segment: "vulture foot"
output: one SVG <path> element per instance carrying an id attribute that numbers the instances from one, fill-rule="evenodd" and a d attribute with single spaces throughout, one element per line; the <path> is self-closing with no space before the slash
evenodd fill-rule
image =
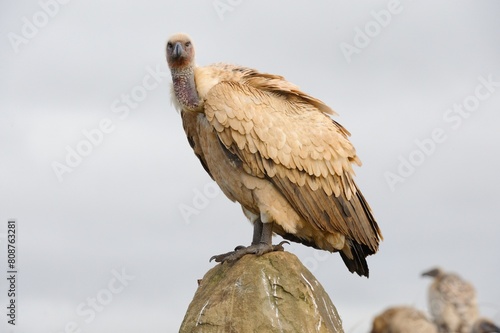
<path id="1" fill-rule="evenodd" d="M 210 258 L 210 261 L 215 260 L 215 262 L 222 262 L 220 263 L 229 262 L 234 262 L 240 259 L 247 254 L 253 254 L 259 256 L 270 252 L 277 251 L 283 251 L 284 249 L 283 244 L 290 244 L 286 241 L 283 241 L 276 245 L 264 243 L 260 243 L 251 245 L 247 247 L 241 246 L 237 246 L 234 251 L 233 251 L 218 255 L 215 255 Z"/>

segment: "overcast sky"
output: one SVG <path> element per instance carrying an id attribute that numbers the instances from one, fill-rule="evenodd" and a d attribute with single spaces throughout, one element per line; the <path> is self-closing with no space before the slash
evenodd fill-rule
<path id="1" fill-rule="evenodd" d="M 7 219 L 18 220 L 18 318 L 14 332 L 63 332 L 81 328 L 82 332 L 177 332 L 200 277 L 215 264 L 207 262 L 211 256 L 250 242 L 252 230 L 238 206 L 218 193 L 189 147 L 179 117 L 170 103 L 170 78 L 164 55 L 165 40 L 174 32 L 188 32 L 194 39 L 199 66 L 217 62 L 231 62 L 282 75 L 331 107 L 340 114 L 336 119 L 352 133 L 352 140 L 364 165 L 356 170 L 356 182 L 371 205 L 385 238 L 377 254 L 368 258 L 370 279 L 350 274 L 337 254 L 330 254 L 295 244 L 286 247 L 307 265 L 329 293 L 349 333 L 368 332 L 373 316 L 388 306 L 406 304 L 425 310 L 428 281 L 419 277 L 421 272 L 436 265 L 459 273 L 476 286 L 481 312 L 500 323 L 500 242 L 499 194 L 500 146 L 500 1 L 368 1 L 351 4 L 345 1 L 242 1 L 238 0 L 194 1 L 75 1 L 42 0 L 17 2 L 3 1 L 0 6 L 0 269 L 6 273 L 6 241 Z M 3 280 L 0 293 L 2 333 L 12 329 L 6 322 L 7 289 Z"/>

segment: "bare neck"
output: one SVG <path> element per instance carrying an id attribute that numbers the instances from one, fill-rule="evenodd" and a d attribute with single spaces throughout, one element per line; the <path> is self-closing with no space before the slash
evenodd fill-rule
<path id="1" fill-rule="evenodd" d="M 194 77 L 194 68 L 191 66 L 181 69 L 171 69 L 174 91 L 175 95 L 182 107 L 192 110 L 199 108 L 200 102 L 199 97 L 196 88 Z"/>

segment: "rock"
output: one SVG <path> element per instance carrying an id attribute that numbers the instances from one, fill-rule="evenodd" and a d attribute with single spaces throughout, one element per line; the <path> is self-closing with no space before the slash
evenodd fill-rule
<path id="1" fill-rule="evenodd" d="M 202 279 L 181 325 L 180 333 L 201 332 L 205 333 L 216 332 L 252 333 L 267 332 L 343 332 L 341 320 L 331 300 L 321 285 L 312 274 L 299 260 L 295 255 L 283 251 L 269 253 L 262 256 L 246 255 L 237 262 L 220 264 L 208 271 Z"/>

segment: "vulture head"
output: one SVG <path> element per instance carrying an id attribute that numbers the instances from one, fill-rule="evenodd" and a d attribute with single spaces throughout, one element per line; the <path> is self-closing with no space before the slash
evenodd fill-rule
<path id="1" fill-rule="evenodd" d="M 200 106 L 200 99 L 197 92 L 195 82 L 194 73 L 195 61 L 194 63 L 195 51 L 190 38 L 187 34 L 179 33 L 170 37 L 166 46 L 166 56 L 170 71 L 171 71 L 173 83 L 173 89 L 175 97 L 173 101 L 177 109 L 197 110 Z"/>
<path id="2" fill-rule="evenodd" d="M 191 38 L 187 34 L 179 33 L 170 37 L 167 43 L 166 50 L 166 56 L 168 64 L 171 70 L 174 69 L 182 69 L 188 67 L 194 66 L 194 62 L 195 52 L 192 43 Z"/>
<path id="3" fill-rule="evenodd" d="M 431 277 L 435 278 L 443 274 L 443 271 L 439 268 L 434 268 L 430 270 L 422 273 L 422 277 L 428 276 Z"/>

